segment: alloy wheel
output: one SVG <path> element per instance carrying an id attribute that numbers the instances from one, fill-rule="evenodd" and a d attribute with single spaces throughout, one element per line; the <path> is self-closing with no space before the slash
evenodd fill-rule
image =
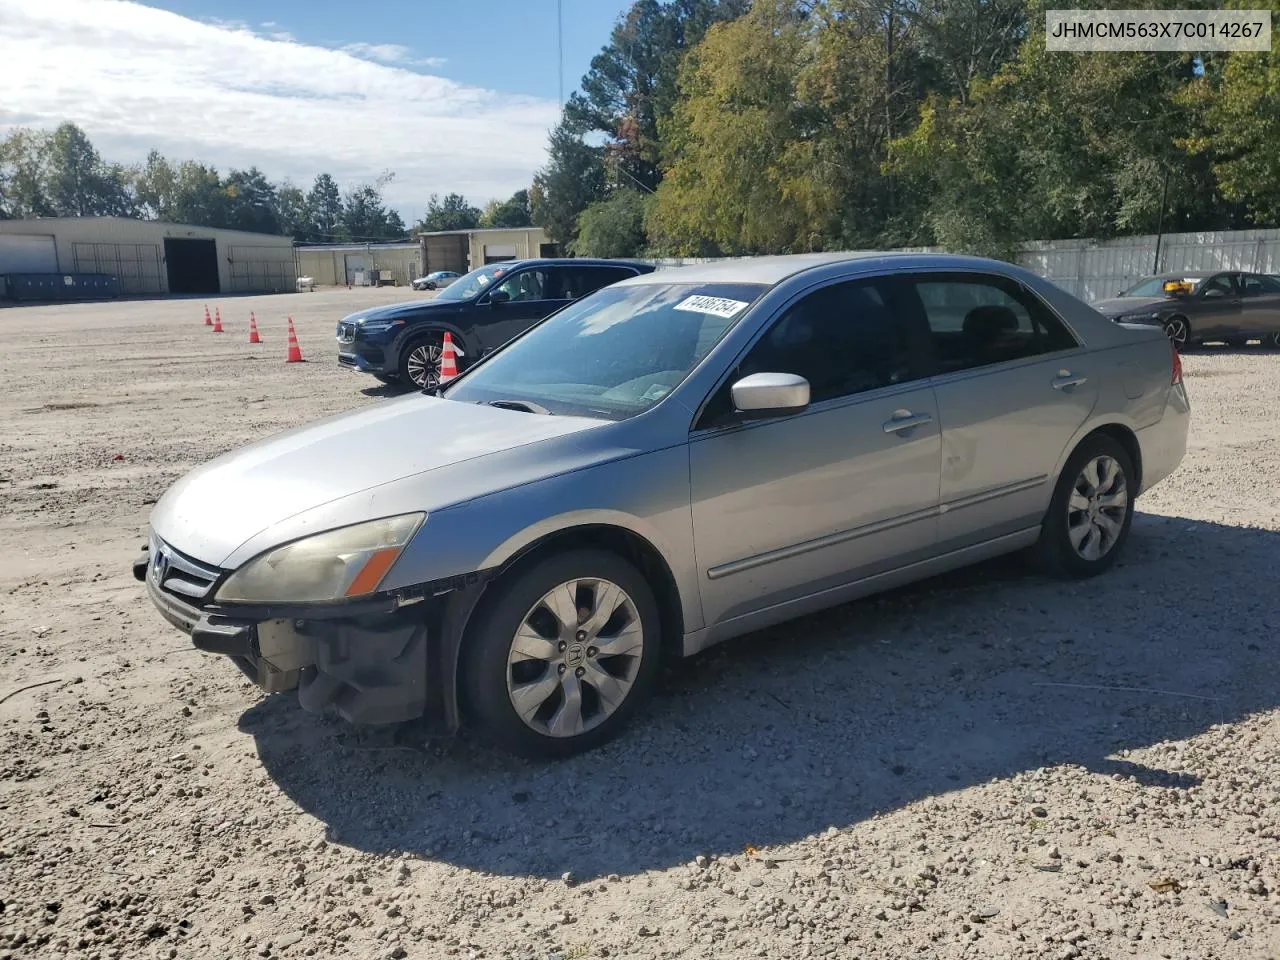
<path id="1" fill-rule="evenodd" d="M 1073 548 L 1080 557 L 1088 561 L 1097 561 L 1111 551 L 1122 533 L 1129 504 L 1126 477 L 1118 461 L 1109 456 L 1102 455 L 1093 458 L 1085 465 L 1074 484 L 1067 505 L 1067 534 Z"/>
<path id="2" fill-rule="evenodd" d="M 438 385 L 439 381 L 442 347 L 440 343 L 424 343 L 414 347 L 409 354 L 406 363 L 406 369 L 411 380 L 419 387 L 425 389 Z"/>
<path id="3" fill-rule="evenodd" d="M 1186 346 L 1189 335 L 1189 328 L 1186 320 L 1180 317 L 1174 317 L 1165 323 L 1164 328 L 1166 334 L 1176 347 L 1180 349 Z"/>
<path id="4" fill-rule="evenodd" d="M 577 579 L 563 583 L 545 594 L 524 616 L 510 644 L 507 666 L 507 691 L 516 713 L 531 730 L 556 738 L 575 737 L 603 723 L 622 706 L 636 682 L 644 650 L 643 628 L 635 602 L 620 586 L 605 579 Z"/>

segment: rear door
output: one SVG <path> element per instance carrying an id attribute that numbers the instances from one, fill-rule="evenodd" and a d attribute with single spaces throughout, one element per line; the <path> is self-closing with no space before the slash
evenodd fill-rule
<path id="1" fill-rule="evenodd" d="M 1270 276 L 1251 274 L 1240 274 L 1240 281 L 1242 309 L 1240 324 L 1242 333 L 1252 337 L 1263 337 L 1280 331 L 1280 281 Z"/>
<path id="2" fill-rule="evenodd" d="M 1039 524 L 1056 480 L 1054 471 L 1070 440 L 1091 413 L 1098 397 L 1097 364 L 1065 325 L 1039 298 L 1014 280 L 994 275 L 970 273 L 917 274 L 909 279 L 930 332 L 936 374 L 930 381 L 936 393 L 942 428 L 939 550 L 957 549 Z"/>
<path id="3" fill-rule="evenodd" d="M 630 267 L 606 265 L 554 266 L 553 273 L 559 277 L 562 296 L 571 301 L 590 294 L 603 287 L 636 275 L 637 271 Z"/>

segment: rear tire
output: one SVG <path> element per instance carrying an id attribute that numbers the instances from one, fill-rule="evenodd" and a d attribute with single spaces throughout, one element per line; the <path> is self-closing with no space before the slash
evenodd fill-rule
<path id="1" fill-rule="evenodd" d="M 651 691 L 659 669 L 660 618 L 653 592 L 643 575 L 630 563 L 612 552 L 583 548 L 549 556 L 517 572 L 497 588 L 496 594 L 467 636 L 462 671 L 463 707 L 490 740 L 513 753 L 535 758 L 563 757 L 596 747 L 617 735 Z"/>
<path id="2" fill-rule="evenodd" d="M 1122 550 L 1130 529 L 1137 490 L 1136 472 L 1129 454 L 1117 440 L 1103 434 L 1096 434 L 1085 439 L 1070 456 L 1059 478 L 1035 548 L 1037 563 L 1046 574 L 1065 579 L 1081 579 L 1098 575 L 1109 568 Z"/>

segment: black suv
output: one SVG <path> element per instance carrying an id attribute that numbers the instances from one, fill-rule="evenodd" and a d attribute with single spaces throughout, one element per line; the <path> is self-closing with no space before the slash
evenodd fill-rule
<path id="1" fill-rule="evenodd" d="M 444 332 L 449 331 L 459 355 L 459 368 L 499 347 L 540 320 L 569 303 L 610 284 L 655 269 L 653 265 L 635 261 L 583 259 L 575 258 L 508 261 L 490 264 L 467 273 L 439 292 L 433 300 L 392 305 L 356 312 L 337 324 L 338 363 L 387 382 L 398 381 L 429 389 L 438 383 Z"/>

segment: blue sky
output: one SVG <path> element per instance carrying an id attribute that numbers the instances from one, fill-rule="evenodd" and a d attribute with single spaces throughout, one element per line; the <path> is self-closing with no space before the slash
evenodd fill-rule
<path id="1" fill-rule="evenodd" d="M 459 191 L 478 204 L 526 186 L 545 158 L 546 135 L 557 117 L 556 0 L 478 0 L 468 5 L 427 0 L 191 0 L 0 0 L 0 132 L 18 126 L 51 127 L 68 120 L 83 126 L 108 160 L 136 163 L 153 147 L 175 159 L 199 159 L 222 168 L 257 165 L 271 177 L 307 186 L 316 172 L 329 171 L 346 187 L 372 180 L 387 169 L 397 174 L 384 193 L 405 218 L 417 217 L 430 192 Z M 565 95 L 575 88 L 629 0 L 562 0 Z"/>
<path id="2" fill-rule="evenodd" d="M 357 42 L 406 46 L 417 59 L 444 58 L 446 62 L 431 71 L 454 80 L 502 92 L 524 94 L 555 100 L 557 96 L 556 0 L 480 0 L 467 4 L 437 0 L 365 0 L 354 4 L 347 0 L 151 0 L 151 5 L 194 18 L 242 22 L 250 25 L 271 24 L 273 29 L 291 34 L 302 42 L 335 47 Z M 565 94 L 574 89 L 593 57 L 607 41 L 615 19 L 630 6 L 629 0 L 562 0 Z"/>

